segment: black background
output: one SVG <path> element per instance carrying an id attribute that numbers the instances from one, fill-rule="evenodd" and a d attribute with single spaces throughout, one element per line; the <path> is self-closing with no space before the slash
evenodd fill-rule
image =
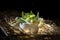
<path id="1" fill-rule="evenodd" d="M 44 17 L 45 18 L 56 19 L 60 19 L 59 12 L 58 11 L 59 7 L 58 9 L 59 5 L 58 7 L 59 3 L 56 1 L 57 2 L 53 1 L 43 0 L 16 0 L 12 1 L 12 0 L 7 1 L 5 0 L 4 2 L 2 1 L 3 2 L 0 1 L 1 2 L 0 5 L 0 10 L 2 13 L 0 13 L 1 15 L 4 14 L 3 15 L 7 14 L 11 15 L 9 14 L 14 14 L 14 15 L 17 14 L 20 14 L 21 11 L 28 12 L 29 12 L 32 10 L 36 15 L 38 11 L 40 12 L 40 16 Z M 19 13 L 15 13 L 15 14 L 13 13 L 10 13 L 10 11 L 15 11 L 16 12 L 17 11 Z M 5 12 L 6 11 L 8 12 Z"/>

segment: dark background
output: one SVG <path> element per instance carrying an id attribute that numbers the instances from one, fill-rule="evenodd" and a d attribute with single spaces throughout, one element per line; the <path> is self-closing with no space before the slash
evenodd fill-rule
<path id="1" fill-rule="evenodd" d="M 40 16 L 44 17 L 45 18 L 49 18 L 50 17 L 51 19 L 52 15 L 48 12 L 49 10 L 49 4 L 48 0 L 16 0 L 18 1 L 14 0 L 16 1 L 5 1 L 3 2 L 2 0 L 2 3 L 0 3 L 1 4 L 0 9 L 1 13 L 0 14 L 3 15 L 7 14 L 6 15 L 8 14 L 9 15 L 13 14 L 14 15 L 20 14 L 21 11 L 28 12 L 30 12 L 32 10 L 36 15 L 38 11 L 40 12 Z M 15 13 L 10 13 L 13 11 Z M 1 2 L 1 1 L 0 0 L 0 2 Z M 52 10 L 52 9 L 51 8 L 51 10 Z M 17 12 L 16 13 L 16 11 L 17 11 Z"/>
<path id="2" fill-rule="evenodd" d="M 40 12 L 40 16 L 44 17 L 44 18 L 49 18 L 49 19 L 60 19 L 59 13 L 58 10 L 59 8 L 58 8 L 59 6 L 58 6 L 58 2 L 57 1 L 55 2 L 55 1 L 48 1 L 48 0 L 15 0 L 15 1 L 12 1 L 13 0 L 7 1 L 5 0 L 4 2 L 2 1 L 2 3 L 0 3 L 1 5 L 0 5 L 0 11 L 2 12 L 0 13 L 2 15 L 6 14 L 6 15 L 10 15 L 13 14 L 13 15 L 17 15 L 17 14 L 20 15 L 21 11 L 24 11 L 24 12 L 30 12 L 32 10 L 36 15 L 38 11 Z M 14 12 L 14 13 L 11 13 L 11 12 Z M 1 1 L 0 1 L 1 2 Z"/>

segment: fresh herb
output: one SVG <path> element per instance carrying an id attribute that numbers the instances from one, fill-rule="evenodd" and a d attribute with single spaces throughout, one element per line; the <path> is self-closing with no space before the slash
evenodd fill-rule
<path id="1" fill-rule="evenodd" d="M 37 13 L 37 17 L 31 10 L 30 13 L 24 13 L 22 10 L 22 17 L 19 17 L 16 21 L 16 22 L 12 24 L 15 25 L 18 23 L 27 23 L 27 24 L 31 23 L 31 21 L 34 21 L 36 25 L 36 21 L 37 22 L 39 27 L 40 26 L 44 23 L 44 22 L 43 18 L 39 18 L 39 12 Z M 33 23 L 34 22 L 32 22 L 32 23 Z"/>

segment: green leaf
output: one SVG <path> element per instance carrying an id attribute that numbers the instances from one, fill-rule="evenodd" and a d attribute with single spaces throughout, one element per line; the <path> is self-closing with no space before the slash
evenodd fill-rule
<path id="1" fill-rule="evenodd" d="M 39 18 L 39 12 L 37 12 L 37 18 Z"/>
<path id="2" fill-rule="evenodd" d="M 22 17 L 24 17 L 24 12 L 22 10 Z"/>
<path id="3" fill-rule="evenodd" d="M 32 15 L 34 14 L 31 10 L 29 14 Z"/>

